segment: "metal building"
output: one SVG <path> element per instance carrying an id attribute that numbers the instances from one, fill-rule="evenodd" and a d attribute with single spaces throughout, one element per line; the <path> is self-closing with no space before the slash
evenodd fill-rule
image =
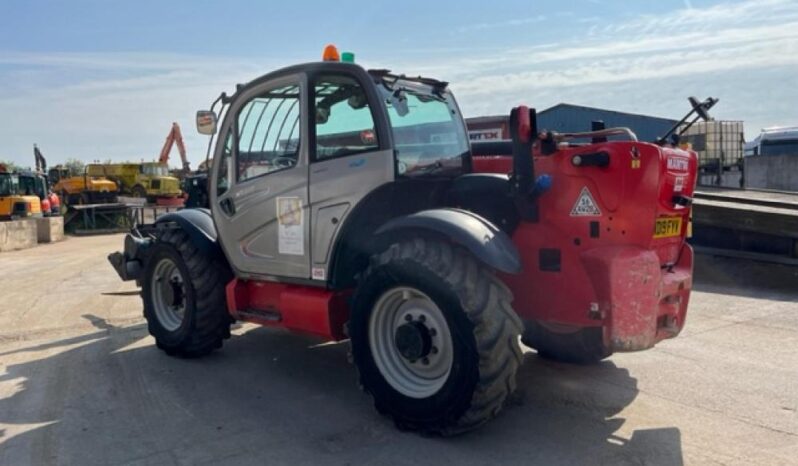
<path id="1" fill-rule="evenodd" d="M 633 130 L 641 141 L 653 141 L 667 132 L 678 121 L 669 119 L 623 112 L 562 103 L 538 112 L 538 126 L 540 130 L 548 130 L 560 132 L 578 132 L 591 131 L 592 121 L 603 121 L 607 127 L 628 127 Z M 507 125 L 508 115 L 467 118 L 470 137 L 472 141 L 503 139 L 508 139 Z"/>

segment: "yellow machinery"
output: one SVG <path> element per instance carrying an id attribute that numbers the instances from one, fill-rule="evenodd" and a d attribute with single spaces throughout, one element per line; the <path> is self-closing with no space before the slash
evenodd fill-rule
<path id="1" fill-rule="evenodd" d="M 71 173 L 67 168 L 60 165 L 50 169 L 48 174 L 53 186 L 53 191 L 60 195 L 64 204 L 96 204 L 116 202 L 119 189 L 117 183 L 102 176 L 91 174 L 93 165 L 88 165 L 82 174 Z"/>
<path id="2" fill-rule="evenodd" d="M 17 174 L 8 172 L 4 165 L 0 165 L 0 220 L 5 220 L 29 217 L 38 217 L 42 215 L 41 203 L 39 197 L 35 195 L 26 195 L 20 191 L 19 179 Z"/>
<path id="3" fill-rule="evenodd" d="M 87 166 L 87 173 L 91 176 L 104 176 L 117 182 L 122 193 L 153 200 L 159 198 L 178 198 L 182 193 L 178 179 L 169 175 L 168 165 L 157 162 L 149 163 L 131 163 L 97 164 Z"/>

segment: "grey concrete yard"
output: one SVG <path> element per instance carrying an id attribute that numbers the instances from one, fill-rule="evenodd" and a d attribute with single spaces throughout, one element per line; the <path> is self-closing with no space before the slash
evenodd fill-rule
<path id="1" fill-rule="evenodd" d="M 238 328 L 222 350 L 201 360 L 172 359 L 156 349 L 141 316 L 141 302 L 134 284 L 121 282 L 106 261 L 106 254 L 121 247 L 122 235 L 75 238 L 22 251 L 0 253 L 0 466 L 51 465 L 351 464 L 355 465 L 486 464 L 658 464 L 798 464 L 798 275 L 794 269 L 701 256 L 686 329 L 681 336 L 644 353 L 616 355 L 598 366 L 582 367 L 548 362 L 529 352 L 519 375 L 519 392 L 499 418 L 478 431 L 453 439 L 427 438 L 399 431 L 373 410 L 370 398 L 358 390 L 355 370 L 347 361 L 347 344 L 322 344 L 310 339 L 247 325 Z"/>

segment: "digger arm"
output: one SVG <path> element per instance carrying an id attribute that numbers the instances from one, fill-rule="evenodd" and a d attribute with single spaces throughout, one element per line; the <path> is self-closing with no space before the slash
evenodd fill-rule
<path id="1" fill-rule="evenodd" d="M 190 171 L 189 162 L 187 159 L 185 145 L 179 125 L 175 122 L 174 122 L 169 133 L 168 134 L 159 156 L 159 162 L 164 164 L 168 163 L 169 156 L 172 146 L 176 144 L 181 158 L 182 166 L 183 170 L 187 172 Z"/>

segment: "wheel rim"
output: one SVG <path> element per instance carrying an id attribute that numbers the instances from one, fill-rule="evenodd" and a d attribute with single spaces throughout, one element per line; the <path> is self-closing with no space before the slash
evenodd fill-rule
<path id="1" fill-rule="evenodd" d="M 163 258 L 156 265 L 151 279 L 152 301 L 156 316 L 160 324 L 168 331 L 175 331 L 181 326 L 185 316 L 186 304 L 186 288 L 185 281 L 180 270 L 175 262 L 169 258 Z"/>
<path id="2" fill-rule="evenodd" d="M 453 364 L 454 354 L 451 333 L 444 314 L 434 302 L 425 294 L 415 289 L 407 287 L 397 287 L 383 293 L 377 301 L 369 319 L 369 345 L 375 362 L 380 372 L 391 387 L 406 396 L 419 399 L 430 397 L 439 391 L 447 381 Z"/>

